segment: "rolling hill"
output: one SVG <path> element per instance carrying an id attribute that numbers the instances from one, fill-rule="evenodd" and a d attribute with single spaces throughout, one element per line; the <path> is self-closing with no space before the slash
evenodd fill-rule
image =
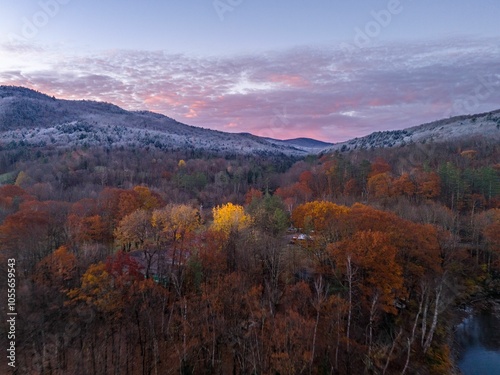
<path id="1" fill-rule="evenodd" d="M 57 99 L 27 88 L 6 86 L 0 86 L 0 146 L 9 148 L 19 145 L 51 148 L 103 146 L 113 148 L 125 146 L 144 147 L 155 147 L 159 149 L 199 149 L 222 153 L 305 156 L 311 152 L 310 147 L 299 143 L 283 141 L 272 141 L 246 133 L 242 134 L 228 133 L 186 125 L 166 116 L 148 111 L 127 111 L 113 104 L 83 100 L 74 101 Z"/>

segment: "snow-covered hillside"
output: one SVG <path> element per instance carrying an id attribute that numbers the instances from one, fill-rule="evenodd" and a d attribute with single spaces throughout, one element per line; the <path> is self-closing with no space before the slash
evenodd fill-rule
<path id="1" fill-rule="evenodd" d="M 457 141 L 463 139 L 475 137 L 484 137 L 491 140 L 496 140 L 500 141 L 500 110 L 476 115 L 455 117 L 401 130 L 376 132 L 364 137 L 354 139 L 344 142 L 335 144 L 322 150 L 325 153 L 337 151 L 345 152 L 355 150 L 378 148 L 400 147 L 414 143 L 437 143 L 451 141 Z"/>
<path id="2" fill-rule="evenodd" d="M 249 134 L 233 134 L 186 125 L 166 116 L 146 111 L 128 112 L 112 104 L 90 101 L 77 101 L 59 100 L 29 89 L 5 86 L 0 86 L 0 146 L 10 148 L 19 145 L 41 147 L 58 147 L 79 146 L 83 147 L 102 146 L 114 148 L 123 146 L 154 147 L 161 149 L 200 149 L 223 153 L 241 154 L 276 155 L 282 154 L 287 155 L 303 156 L 310 153 L 309 148 L 283 142 L 274 142 Z"/>
<path id="3" fill-rule="evenodd" d="M 311 154 L 315 154 L 319 153 L 328 147 L 333 145 L 333 144 L 309 138 L 299 138 L 283 140 L 278 140 L 270 138 L 263 138 L 273 144 L 279 146 L 283 146 L 287 147 L 292 146 L 306 151 Z"/>

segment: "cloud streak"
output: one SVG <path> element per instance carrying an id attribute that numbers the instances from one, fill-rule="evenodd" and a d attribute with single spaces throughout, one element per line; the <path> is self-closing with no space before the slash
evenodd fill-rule
<path id="1" fill-rule="evenodd" d="M 361 48 L 347 53 L 339 47 L 301 48 L 260 54 L 222 57 L 197 57 L 156 52 L 115 50 L 83 56 L 52 50 L 11 44 L 0 47 L 0 52 L 7 57 L 0 66 L 0 83 L 27 86 L 60 98 L 101 100 L 110 102 L 131 110 L 149 110 L 162 113 L 187 124 L 234 132 L 246 132 L 283 139 L 304 136 L 336 142 L 364 135 L 377 130 L 399 129 L 454 115 L 487 111 L 500 108 L 500 42 L 495 39 L 465 39 L 461 40 L 444 40 L 425 43 L 397 43 Z M 29 59 L 38 62 L 30 65 Z"/>

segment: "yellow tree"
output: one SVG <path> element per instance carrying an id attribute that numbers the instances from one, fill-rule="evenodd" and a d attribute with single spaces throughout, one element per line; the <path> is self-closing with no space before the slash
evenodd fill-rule
<path id="1" fill-rule="evenodd" d="M 249 215 L 246 214 L 243 207 L 239 205 L 235 205 L 229 202 L 227 204 L 213 208 L 213 214 L 214 220 L 212 226 L 214 230 L 221 232 L 228 236 L 233 231 L 238 231 L 248 227 L 251 223 L 251 219 Z"/>
<path id="2" fill-rule="evenodd" d="M 141 266 L 134 258 L 127 254 L 122 252 L 118 252 L 113 256 L 108 258 L 105 263 L 92 264 L 82 276 L 80 286 L 74 289 L 70 290 L 67 294 L 70 299 L 69 304 L 83 302 L 87 305 L 95 307 L 98 310 L 105 313 L 115 313 L 119 316 L 121 316 L 122 311 L 129 301 L 129 293 L 135 283 L 139 283 L 145 278 L 141 272 Z"/>
<path id="3" fill-rule="evenodd" d="M 172 258 L 171 262 L 173 267 L 175 262 L 182 263 L 185 246 L 186 237 L 200 226 L 200 215 L 198 209 L 192 207 L 184 204 L 170 204 L 163 208 L 153 211 L 151 222 L 153 228 L 157 230 L 157 244 L 164 240 L 169 241 L 173 244 L 172 253 Z M 176 258 L 178 254 L 178 260 Z"/>
<path id="4" fill-rule="evenodd" d="M 82 277 L 80 287 L 73 289 L 68 292 L 68 296 L 72 303 L 82 302 L 89 306 L 95 307 L 98 311 L 106 313 L 116 313 L 119 315 L 124 306 L 122 298 L 122 291 L 117 288 L 113 277 L 108 270 L 105 263 L 101 262 L 100 263 L 90 265 L 88 269 Z"/>
<path id="5" fill-rule="evenodd" d="M 123 250 L 130 251 L 133 243 L 136 249 L 141 248 L 152 233 L 151 225 L 150 221 L 151 217 L 151 213 L 147 211 L 139 209 L 124 217 L 120 222 L 114 233 L 117 242 L 121 245 Z"/>
<path id="6" fill-rule="evenodd" d="M 18 175 L 16 179 L 15 184 L 17 186 L 23 187 L 27 187 L 31 185 L 33 182 L 33 181 L 30 176 L 23 171 L 21 171 Z"/>
<path id="7" fill-rule="evenodd" d="M 220 233 L 223 238 L 222 247 L 222 251 L 226 258 L 227 269 L 232 272 L 237 269 L 238 261 L 241 257 L 237 256 L 238 242 L 240 236 L 240 231 L 250 226 L 252 221 L 250 216 L 246 214 L 243 207 L 239 205 L 235 205 L 231 203 L 227 203 L 227 204 L 213 208 L 213 220 L 212 228 L 215 233 Z"/>
<path id="8" fill-rule="evenodd" d="M 151 222 L 155 229 L 159 230 L 159 237 L 176 242 L 183 242 L 187 234 L 197 229 L 200 225 L 200 215 L 198 209 L 192 207 L 184 204 L 170 204 L 165 207 L 160 209 L 154 210 L 152 215 Z"/>

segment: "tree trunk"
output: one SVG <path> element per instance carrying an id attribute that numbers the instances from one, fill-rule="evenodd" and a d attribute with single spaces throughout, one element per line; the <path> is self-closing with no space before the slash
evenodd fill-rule
<path id="1" fill-rule="evenodd" d="M 393 341 L 392 345 L 387 357 L 385 365 L 383 369 L 382 375 L 386 375 L 385 374 L 390 363 L 393 352 L 399 339 L 402 334 L 403 330 L 401 327 L 400 330 L 397 335 Z"/>
<path id="2" fill-rule="evenodd" d="M 371 364 L 372 349 L 373 335 L 373 325 L 375 317 L 376 309 L 376 305 L 378 301 L 378 293 L 375 293 L 371 306 L 370 310 L 369 325 L 368 349 L 368 355 L 369 363 Z"/>
<path id="3" fill-rule="evenodd" d="M 319 324 L 320 313 L 320 309 L 318 308 L 316 312 L 316 317 L 314 329 L 313 334 L 312 349 L 311 353 L 310 368 L 310 373 L 312 372 L 314 360 L 315 352 L 316 340 L 318 324 Z"/>
<path id="4" fill-rule="evenodd" d="M 347 374 L 351 374 L 350 367 L 350 333 L 352 314 L 352 292 L 353 272 L 351 258 L 348 254 L 347 261 L 347 269 L 348 291 L 348 315 L 346 333 L 346 344 L 347 358 L 346 362 L 347 368 Z"/>
<path id="5" fill-rule="evenodd" d="M 409 365 L 410 360 L 411 348 L 412 345 L 414 341 L 419 317 L 422 312 L 423 307 L 424 299 L 426 295 L 427 288 L 422 284 L 422 294 L 421 299 L 419 305 L 419 309 L 415 318 L 415 320 L 413 326 L 411 336 L 408 340 L 408 343 L 407 356 L 404 368 L 401 374 L 402 375 L 404 375 Z"/>
<path id="6" fill-rule="evenodd" d="M 442 281 L 436 288 L 436 296 L 434 310 L 433 318 L 432 322 L 426 341 L 425 341 L 423 349 L 425 354 L 429 348 L 430 348 L 435 330 L 437 325 L 438 319 L 439 309 L 439 305 L 442 289 Z"/>
<path id="7" fill-rule="evenodd" d="M 425 339 L 426 335 L 427 323 L 427 316 L 429 305 L 429 294 L 427 293 L 425 297 L 424 307 L 423 310 L 421 334 L 421 345 L 424 346 Z"/>

